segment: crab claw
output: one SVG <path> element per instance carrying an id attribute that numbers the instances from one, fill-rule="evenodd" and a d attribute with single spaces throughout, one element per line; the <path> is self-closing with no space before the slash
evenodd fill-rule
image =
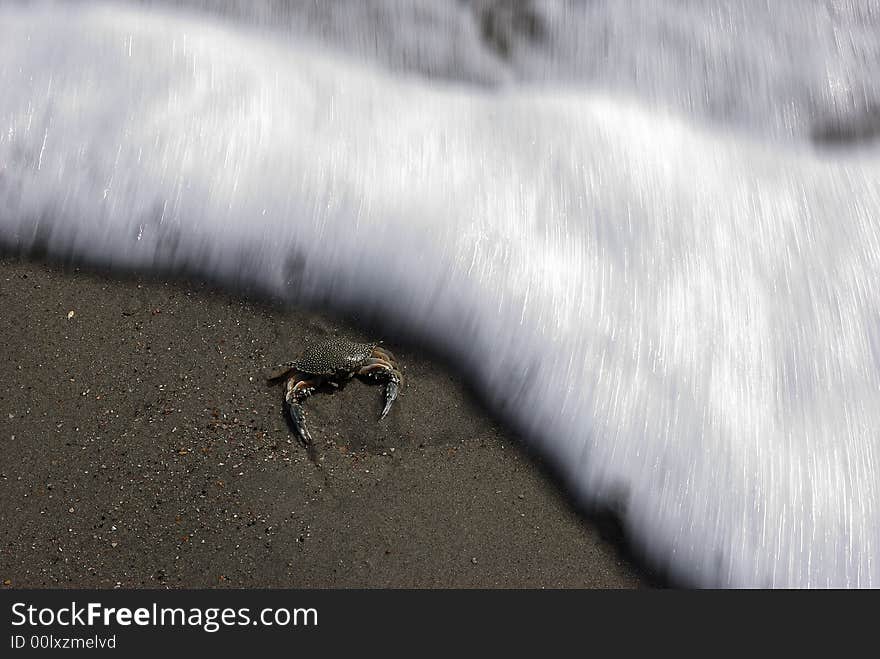
<path id="1" fill-rule="evenodd" d="M 402 379 L 402 375 L 398 369 L 396 359 L 389 351 L 376 346 L 373 350 L 373 356 L 365 361 L 364 365 L 355 374 L 368 377 L 374 380 L 385 382 L 385 404 L 379 419 L 384 419 L 390 410 L 394 401 L 396 400 Z"/>
<path id="2" fill-rule="evenodd" d="M 296 401 L 292 401 L 288 403 L 288 414 L 301 441 L 306 445 L 312 445 L 312 438 L 306 426 L 304 412 L 302 405 Z"/>
<path id="3" fill-rule="evenodd" d="M 298 435 L 302 442 L 306 445 L 312 445 L 312 438 L 305 424 L 305 417 L 302 402 L 312 394 L 320 384 L 320 379 L 306 380 L 294 378 L 290 378 L 285 385 L 285 399 L 289 416 Z"/>
<path id="4" fill-rule="evenodd" d="M 393 378 L 388 380 L 385 387 L 385 405 L 379 419 L 384 419 L 390 410 L 394 401 L 396 400 L 399 388 L 399 381 L 395 378 Z"/>

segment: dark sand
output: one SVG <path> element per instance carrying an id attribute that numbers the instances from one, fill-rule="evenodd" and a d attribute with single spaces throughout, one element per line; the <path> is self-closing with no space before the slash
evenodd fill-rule
<path id="1" fill-rule="evenodd" d="M 635 587 L 656 584 L 651 574 L 630 561 L 614 520 L 581 516 L 551 477 L 483 408 L 455 375 L 422 354 L 388 343 L 400 359 L 407 382 L 389 418 L 377 423 L 383 390 L 354 380 L 338 393 L 312 397 L 305 406 L 316 447 L 315 460 L 295 441 L 282 413 L 281 388 L 262 381 L 262 368 L 294 357 L 304 345 L 338 333 L 365 340 L 371 338 L 341 321 L 304 312 L 283 311 L 216 292 L 206 285 L 118 279 L 7 259 L 0 259 L 0 581 L 6 587 Z"/>

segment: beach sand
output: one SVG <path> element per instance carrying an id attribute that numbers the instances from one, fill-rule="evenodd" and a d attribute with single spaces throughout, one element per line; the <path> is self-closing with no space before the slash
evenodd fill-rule
<path id="1" fill-rule="evenodd" d="M 0 260 L 0 579 L 4 587 L 290 587 L 640 587 L 661 585 L 656 576 L 632 559 L 613 517 L 581 515 L 554 479 L 511 433 L 487 413 L 460 377 L 420 351 L 386 342 L 401 360 L 406 384 L 389 417 L 378 423 L 383 389 L 354 380 L 334 394 L 313 396 L 306 404 L 307 419 L 316 444 L 311 456 L 295 439 L 283 415 L 281 387 L 268 385 L 260 376 L 264 367 L 295 357 L 304 345 L 338 334 L 368 341 L 356 322 L 221 294 L 205 284 L 116 277 L 6 258 Z"/>

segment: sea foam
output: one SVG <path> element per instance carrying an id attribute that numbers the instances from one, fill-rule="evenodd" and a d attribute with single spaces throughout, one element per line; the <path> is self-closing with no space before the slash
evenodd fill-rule
<path id="1" fill-rule="evenodd" d="M 748 586 L 880 586 L 880 262 L 880 152 L 818 151 L 802 140 L 761 139 L 616 90 L 570 85 L 488 87 L 391 71 L 330 50 L 320 42 L 179 12 L 147 10 L 114 4 L 12 5 L 0 9 L 0 245 L 9 250 L 96 262 L 113 267 L 194 273 L 292 301 L 359 310 L 452 354 L 496 409 L 516 425 L 585 505 L 615 505 L 630 535 L 654 561 L 688 584 Z"/>

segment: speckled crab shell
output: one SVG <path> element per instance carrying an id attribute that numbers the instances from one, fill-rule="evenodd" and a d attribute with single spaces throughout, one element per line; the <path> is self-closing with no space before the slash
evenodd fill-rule
<path id="1" fill-rule="evenodd" d="M 370 358 L 374 349 L 379 343 L 358 343 L 342 338 L 334 338 L 310 347 L 297 359 L 290 363 L 291 368 L 303 374 L 321 376 L 331 376 L 341 373 L 353 373 Z"/>

